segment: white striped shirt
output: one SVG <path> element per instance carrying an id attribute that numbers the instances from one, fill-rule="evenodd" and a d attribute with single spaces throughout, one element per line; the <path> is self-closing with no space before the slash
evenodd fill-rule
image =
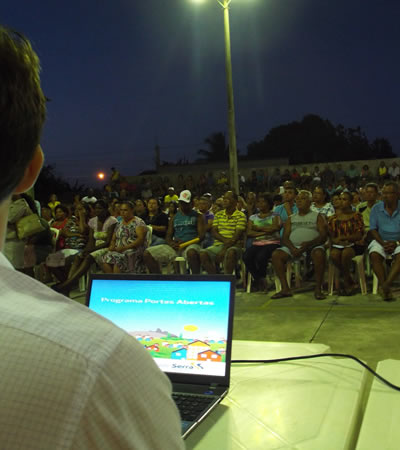
<path id="1" fill-rule="evenodd" d="M 0 448 L 15 450 L 109 449 L 184 449 L 180 436 L 181 428 L 178 412 L 171 398 L 171 387 L 169 381 L 138 342 L 122 330 L 83 306 L 51 290 L 43 284 L 14 270 L 0 251 L 0 376 L 1 380 L 0 397 Z"/>

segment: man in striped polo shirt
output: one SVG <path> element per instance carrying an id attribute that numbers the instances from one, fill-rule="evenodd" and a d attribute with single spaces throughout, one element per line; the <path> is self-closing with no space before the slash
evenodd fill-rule
<path id="1" fill-rule="evenodd" d="M 212 234 L 214 238 L 214 244 L 200 252 L 200 260 L 203 267 L 209 274 L 216 274 L 216 264 L 223 262 L 224 274 L 232 274 L 242 253 L 243 241 L 244 233 L 246 229 L 247 223 L 245 214 L 237 209 L 238 195 L 231 191 L 227 191 L 223 197 L 224 209 L 215 214 L 212 230 Z"/>

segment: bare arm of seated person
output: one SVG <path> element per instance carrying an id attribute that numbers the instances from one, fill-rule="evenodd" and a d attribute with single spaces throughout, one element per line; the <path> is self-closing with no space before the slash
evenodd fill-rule
<path id="1" fill-rule="evenodd" d="M 213 221 L 213 219 L 209 219 L 205 226 L 205 230 L 206 232 L 210 232 L 212 228 L 213 224 L 214 219 Z"/>
<path id="2" fill-rule="evenodd" d="M 285 223 L 284 225 L 284 229 L 282 237 L 282 245 L 288 248 L 289 248 L 290 251 L 293 257 L 296 258 L 300 257 L 304 251 L 298 248 L 292 243 L 290 239 L 291 229 L 291 221 L 290 216 Z"/>
<path id="3" fill-rule="evenodd" d="M 87 223 L 86 211 L 85 208 L 81 205 L 80 204 L 77 208 L 78 226 L 79 232 L 85 235 L 89 234 L 89 227 Z"/>
<path id="4" fill-rule="evenodd" d="M 253 221 L 249 219 L 247 226 L 247 232 L 246 230 L 247 237 L 253 238 L 265 235 L 265 232 L 264 232 L 260 229 L 261 227 L 255 225 Z"/>
<path id="5" fill-rule="evenodd" d="M 174 238 L 174 231 L 173 224 L 173 220 L 172 218 L 169 222 L 166 237 L 166 241 L 168 245 L 172 247 L 175 251 L 179 250 L 179 246 L 183 241 L 179 240 L 181 239 Z"/>
<path id="6" fill-rule="evenodd" d="M 231 247 L 235 246 L 237 243 L 242 237 L 245 231 L 245 230 L 241 229 L 237 229 L 233 237 L 229 239 L 228 238 L 224 238 L 218 233 L 219 236 L 224 239 L 223 246 L 222 250 L 220 251 L 216 257 L 216 261 L 217 263 L 222 262 L 225 256 L 227 250 Z M 216 226 L 212 229 L 215 230 Z M 219 238 L 216 239 L 220 240 Z"/>
<path id="7" fill-rule="evenodd" d="M 331 238 L 332 244 L 345 246 L 349 246 L 362 239 L 363 235 L 361 232 L 359 233 L 355 233 L 351 235 L 347 236 L 340 236 L 335 238 Z"/>
<path id="8" fill-rule="evenodd" d="M 250 219 L 248 223 L 247 234 L 248 236 L 252 237 L 254 237 L 249 234 L 249 232 L 262 232 L 262 234 L 272 234 L 280 230 L 282 225 L 281 220 L 279 216 L 274 216 L 273 218 L 273 222 L 271 225 L 265 226 L 258 226 L 253 223 Z"/>
<path id="9" fill-rule="evenodd" d="M 167 226 L 163 225 L 156 225 L 152 224 L 151 226 L 153 230 L 154 231 L 161 232 L 165 232 L 167 230 Z"/>
<path id="10" fill-rule="evenodd" d="M 394 251 L 397 246 L 396 242 L 394 241 L 384 241 L 377 230 L 371 230 L 370 229 L 369 234 L 373 240 L 375 240 L 381 245 L 382 245 L 385 251 L 386 252 L 390 254 Z"/>
<path id="11" fill-rule="evenodd" d="M 214 225 L 212 228 L 212 233 L 213 237 L 224 244 L 230 244 L 232 240 L 233 239 L 227 238 L 225 237 L 220 234 L 218 229 L 218 225 Z"/>
<path id="12" fill-rule="evenodd" d="M 104 243 L 101 244 L 93 247 L 92 251 L 94 250 L 98 250 L 104 248 L 108 248 L 111 244 L 112 239 L 116 225 L 116 223 L 115 223 L 108 227 L 107 231 L 107 235 L 105 240 Z M 93 238 L 93 242 L 95 242 L 94 238 Z M 92 237 L 93 237 L 93 233 L 92 232 Z"/>
<path id="13" fill-rule="evenodd" d="M 123 246 L 118 247 L 114 250 L 121 253 L 125 251 L 133 249 L 139 247 L 143 245 L 145 241 L 147 233 L 147 226 L 138 226 L 136 229 L 136 233 L 137 237 L 134 241 L 124 246 Z"/>
<path id="14" fill-rule="evenodd" d="M 204 216 L 202 214 L 198 214 L 197 223 L 197 228 L 198 236 L 201 242 L 204 239 L 206 231 L 206 225 Z"/>
<path id="15" fill-rule="evenodd" d="M 115 247 L 116 237 L 115 229 L 111 240 L 110 246 L 108 248 L 109 251 L 115 251 Z"/>
<path id="16" fill-rule="evenodd" d="M 64 228 L 60 231 L 60 235 L 66 237 L 83 237 L 84 235 L 83 233 L 79 232 L 73 232 L 68 230 Z"/>

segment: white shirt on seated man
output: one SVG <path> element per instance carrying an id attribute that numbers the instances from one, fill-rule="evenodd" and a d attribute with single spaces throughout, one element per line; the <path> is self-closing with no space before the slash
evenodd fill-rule
<path id="1" fill-rule="evenodd" d="M 152 449 L 183 449 L 179 415 L 171 397 L 171 386 L 169 380 L 158 368 L 144 348 L 131 336 L 85 307 L 53 291 L 38 281 L 15 270 L 0 251 L 0 398 L 0 435 L 1 449 Z M 8 209 L 12 194 L 27 191 L 36 180 L 43 162 L 43 154 L 39 144 L 40 134 L 45 117 L 45 99 L 39 84 L 39 62 L 28 41 L 18 34 L 0 26 L 0 97 L 10 101 L 0 103 L 0 131 L 2 170 L 0 181 L 0 250 L 3 246 L 7 225 Z"/>

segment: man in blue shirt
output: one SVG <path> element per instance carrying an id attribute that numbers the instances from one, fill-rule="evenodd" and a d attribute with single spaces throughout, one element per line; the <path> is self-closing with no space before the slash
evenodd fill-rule
<path id="1" fill-rule="evenodd" d="M 379 292 L 385 302 L 394 300 L 391 290 L 391 284 L 400 272 L 400 215 L 399 192 L 399 187 L 396 182 L 390 181 L 385 184 L 382 191 L 382 197 L 383 201 L 378 203 L 372 208 L 370 216 L 370 236 L 373 239 L 368 248 L 372 267 L 378 279 L 379 286 Z M 385 271 L 385 259 L 392 255 L 393 260 L 390 271 L 387 277 Z"/>

